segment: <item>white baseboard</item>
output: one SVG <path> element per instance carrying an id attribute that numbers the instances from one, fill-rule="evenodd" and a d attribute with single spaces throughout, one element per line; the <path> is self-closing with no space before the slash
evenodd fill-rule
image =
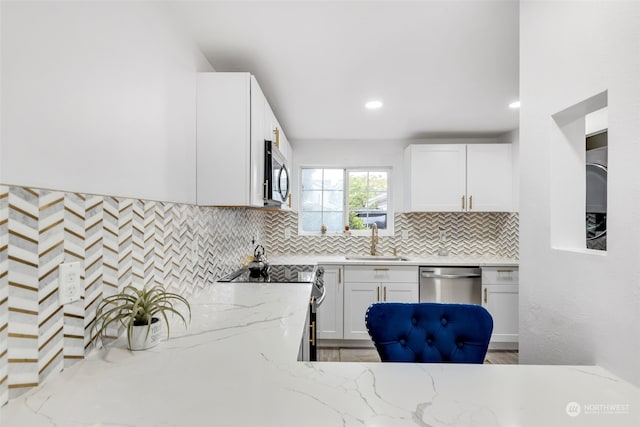
<path id="1" fill-rule="evenodd" d="M 368 348 L 375 349 L 373 342 L 369 340 L 351 340 L 329 339 L 318 339 L 318 347 L 325 348 Z M 492 342 L 489 346 L 489 350 L 502 350 L 517 351 L 519 347 L 517 342 Z"/>
<path id="2" fill-rule="evenodd" d="M 368 348 L 375 349 L 373 342 L 370 340 L 351 340 L 329 339 L 331 340 L 323 339 L 319 339 L 318 342 L 318 347 L 331 348 Z"/>
<path id="3" fill-rule="evenodd" d="M 503 350 L 518 351 L 519 349 L 519 343 L 517 342 L 491 342 L 489 345 L 489 350 Z"/>

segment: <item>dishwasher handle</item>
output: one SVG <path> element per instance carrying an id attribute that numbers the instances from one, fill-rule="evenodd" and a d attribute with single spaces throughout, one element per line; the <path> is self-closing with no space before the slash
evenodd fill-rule
<path id="1" fill-rule="evenodd" d="M 420 275 L 424 278 L 452 279 L 473 278 L 478 278 L 482 276 L 479 274 L 437 274 L 433 272 L 421 272 Z"/>

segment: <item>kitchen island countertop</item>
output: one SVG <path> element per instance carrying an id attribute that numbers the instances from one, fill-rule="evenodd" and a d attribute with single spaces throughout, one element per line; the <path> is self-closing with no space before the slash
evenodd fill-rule
<path id="1" fill-rule="evenodd" d="M 172 328 L 172 338 L 151 350 L 131 353 L 120 339 L 1 408 L 1 426 L 139 426 L 410 426 L 640 426 L 640 390 L 597 366 L 547 366 L 300 362 L 296 361 L 311 285 L 289 284 L 244 284 L 216 283 L 192 299 L 193 321 L 187 332 L 179 324 Z"/>

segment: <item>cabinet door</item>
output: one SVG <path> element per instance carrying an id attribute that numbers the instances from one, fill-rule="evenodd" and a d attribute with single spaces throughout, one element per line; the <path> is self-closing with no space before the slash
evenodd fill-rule
<path id="1" fill-rule="evenodd" d="M 408 211 L 464 211 L 466 202 L 466 184 L 465 179 L 466 153 L 464 144 L 427 144 L 423 145 L 412 145 L 407 148 L 408 152 L 405 160 L 409 171 L 408 194 Z"/>
<path id="2" fill-rule="evenodd" d="M 245 206 L 251 204 L 250 193 L 250 81 L 248 73 L 199 73 L 197 79 L 197 201 L 198 205 L 228 205 Z"/>
<path id="3" fill-rule="evenodd" d="M 382 283 L 382 300 L 386 302 L 419 302 L 418 286 L 418 282 L 412 282 L 410 283 Z"/>
<path id="4" fill-rule="evenodd" d="M 280 137 L 282 149 L 283 154 L 287 163 L 290 168 L 293 163 L 293 149 L 285 133 L 281 129 Z"/>
<path id="5" fill-rule="evenodd" d="M 493 284 L 497 285 L 504 284 L 519 285 L 519 268 L 516 266 L 498 266 L 496 267 L 482 267 L 482 284 Z"/>
<path id="6" fill-rule="evenodd" d="M 280 130 L 280 150 L 284 157 L 289 174 L 289 193 L 288 200 L 282 206 L 282 210 L 293 210 L 293 177 L 294 173 L 292 169 L 293 161 L 293 152 L 292 147 L 285 134 L 283 130 L 278 126 Z"/>
<path id="7" fill-rule="evenodd" d="M 345 283 L 344 296 L 344 339 L 356 339 L 369 340 L 370 338 L 365 325 L 365 315 L 368 308 L 371 304 L 380 301 L 381 297 L 380 293 L 381 291 L 379 283 Z"/>
<path id="8" fill-rule="evenodd" d="M 322 304 L 318 307 L 317 316 L 317 337 L 320 339 L 343 339 L 343 297 L 342 274 L 342 267 L 326 266 L 324 276 L 325 299 Z"/>
<path id="9" fill-rule="evenodd" d="M 262 136 L 264 108 L 264 96 L 255 78 L 246 73 L 207 72 L 197 74 L 197 119 L 196 123 L 197 139 L 197 205 L 263 207 L 264 153 L 264 140 Z"/>
<path id="10" fill-rule="evenodd" d="M 493 318 L 494 325 L 491 342 L 518 342 L 519 336 L 519 293 L 517 285 L 483 285 L 483 296 L 482 305 L 489 311 Z"/>
<path id="11" fill-rule="evenodd" d="M 264 108 L 264 120 L 263 129 L 264 139 L 272 141 L 275 145 L 276 139 L 275 130 L 278 126 L 277 121 L 273 112 L 268 102 L 265 99 Z"/>
<path id="12" fill-rule="evenodd" d="M 263 93 L 256 80 L 252 75 L 251 80 L 251 147 L 250 154 L 251 158 L 250 165 L 251 205 L 260 207 L 264 206 L 264 140 L 263 136 L 264 122 L 264 107 L 266 100 Z"/>
<path id="13" fill-rule="evenodd" d="M 415 266 L 411 266 L 364 265 L 360 266 L 349 266 L 345 267 L 345 282 L 374 283 L 397 283 L 418 282 L 418 268 Z"/>
<path id="14" fill-rule="evenodd" d="M 471 211 L 486 212 L 497 211 L 504 212 L 513 210 L 513 184 L 512 165 L 513 161 L 511 144 L 468 144 L 467 149 L 467 209 Z"/>

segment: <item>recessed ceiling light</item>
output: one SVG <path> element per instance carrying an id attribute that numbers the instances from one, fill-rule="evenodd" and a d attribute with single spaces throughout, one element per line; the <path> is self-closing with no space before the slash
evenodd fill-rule
<path id="1" fill-rule="evenodd" d="M 365 108 L 370 109 L 376 109 L 381 108 L 383 104 L 382 101 L 378 100 L 372 100 L 374 101 L 370 101 L 365 104 Z"/>
<path id="2" fill-rule="evenodd" d="M 509 104 L 509 108 L 516 109 L 520 108 L 520 101 L 516 101 Z"/>

